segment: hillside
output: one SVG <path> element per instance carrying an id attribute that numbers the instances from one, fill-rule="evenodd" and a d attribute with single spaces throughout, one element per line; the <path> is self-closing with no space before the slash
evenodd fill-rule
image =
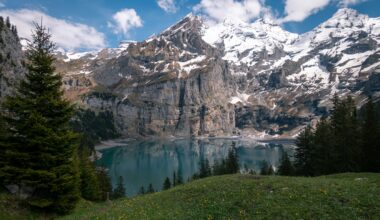
<path id="1" fill-rule="evenodd" d="M 380 174 L 362 173 L 353 174 L 347 173 L 313 178 L 297 177 L 266 177 L 247 175 L 230 175 L 213 177 L 192 182 L 167 191 L 116 201 L 111 203 L 99 204 L 82 203 L 73 214 L 61 219 L 92 219 L 96 217 L 100 219 L 225 219 L 229 218 L 234 219 L 249 219 L 253 218 L 258 219 L 292 219 L 296 218 L 311 219 L 380 219 Z"/>
<path id="2" fill-rule="evenodd" d="M 310 219 L 380 219 L 380 174 L 368 173 L 346 173 L 312 178 L 302 177 L 259 176 L 247 175 L 229 175 L 212 177 L 191 182 L 167 191 L 136 197 L 132 199 L 123 199 L 107 203 L 94 203 L 82 201 L 73 214 L 60 218 L 69 220 L 86 219 L 225 219 L 229 218 L 234 219 L 275 219 L 293 219 L 297 218 Z M 50 219 L 54 217 L 31 212 L 16 205 L 13 198 L 4 194 L 0 194 L 0 219 Z"/>

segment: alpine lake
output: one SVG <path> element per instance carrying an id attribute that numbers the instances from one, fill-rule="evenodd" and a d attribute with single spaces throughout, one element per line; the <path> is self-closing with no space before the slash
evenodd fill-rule
<path id="1" fill-rule="evenodd" d="M 96 161 L 97 165 L 107 168 L 110 176 L 113 187 L 115 187 L 120 176 L 123 177 L 128 198 L 137 195 L 141 187 L 147 189 L 150 183 L 156 191 L 161 191 L 163 186 L 164 181 L 168 176 L 172 182 L 174 172 L 175 174 L 181 173 L 184 182 L 189 181 L 193 175 L 199 171 L 200 160 L 208 159 L 211 168 L 215 161 L 219 161 L 227 157 L 230 148 L 235 147 L 238 156 L 240 167 L 240 172 L 245 173 L 254 171 L 259 174 L 262 162 L 266 161 L 276 169 L 284 152 L 287 152 L 291 159 L 294 153 L 295 145 L 294 140 L 280 140 L 258 141 L 250 139 L 226 138 L 211 138 L 207 139 L 182 139 L 160 140 L 119 140 L 110 147 L 99 145 L 98 150 L 101 154 L 101 158 Z"/>

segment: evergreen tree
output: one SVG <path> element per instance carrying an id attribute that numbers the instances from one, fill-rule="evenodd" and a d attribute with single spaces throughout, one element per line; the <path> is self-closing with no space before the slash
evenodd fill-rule
<path id="1" fill-rule="evenodd" d="M 380 172 L 380 124 L 379 111 L 373 102 L 371 96 L 368 101 L 364 108 L 364 117 L 363 123 L 361 127 L 361 134 L 362 138 L 361 149 L 363 150 L 362 161 L 363 161 L 362 165 L 363 171 L 370 172 Z"/>
<path id="2" fill-rule="evenodd" d="M 260 175 L 268 175 L 269 167 L 269 165 L 267 161 L 263 160 L 261 163 Z"/>
<path id="3" fill-rule="evenodd" d="M 54 44 L 50 41 L 51 37 L 44 26 L 36 24 L 32 40 L 28 47 L 26 54 L 28 61 L 28 72 L 18 88 L 15 96 L 7 98 L 3 106 L 7 113 L 6 117 L 8 133 L 4 155 L 6 164 L 0 169 L 0 176 L 4 177 L 5 184 L 16 184 L 19 188 L 28 187 L 34 189 L 33 196 L 27 200 L 30 205 L 62 213 L 66 213 L 73 209 L 79 197 L 79 175 L 76 152 L 77 144 L 77 135 L 70 130 L 68 123 L 73 114 L 73 106 L 63 98 L 61 75 L 56 74 L 53 66 L 54 58 L 53 52 Z M 10 26 L 8 17 L 6 26 Z"/>
<path id="4" fill-rule="evenodd" d="M 315 131 L 313 137 L 313 142 L 314 154 L 311 161 L 311 166 L 313 167 L 311 175 L 318 175 L 329 174 L 335 172 L 335 163 L 338 153 L 335 149 L 334 134 L 330 123 L 327 119 L 323 118 L 318 123 Z"/>
<path id="5" fill-rule="evenodd" d="M 379 167 L 377 161 L 377 165 L 368 165 L 378 158 L 379 153 L 378 149 L 379 143 L 379 119 L 375 107 L 370 99 L 364 110 L 363 123 L 359 123 L 359 119 L 356 112 L 356 106 L 354 101 L 349 95 L 346 99 L 340 100 L 336 94 L 333 100 L 334 105 L 332 110 L 330 119 L 323 119 L 318 123 L 314 133 L 309 126 L 301 133 L 297 139 L 297 147 L 295 157 L 296 157 L 295 166 L 298 174 L 303 175 L 311 176 L 328 174 L 332 173 L 366 171 L 371 167 L 375 169 Z"/>
<path id="6" fill-rule="evenodd" d="M 163 185 L 163 190 L 167 190 L 171 188 L 171 183 L 169 177 L 166 177 L 166 178 Z"/>
<path id="7" fill-rule="evenodd" d="M 199 174 L 199 178 L 203 178 L 211 176 L 211 169 L 208 159 L 201 158 L 200 163 Z"/>
<path id="8" fill-rule="evenodd" d="M 174 188 L 177 182 L 176 172 L 174 170 L 173 173 L 173 186 Z"/>
<path id="9" fill-rule="evenodd" d="M 294 175 L 294 168 L 289 158 L 287 153 L 285 151 L 282 157 L 280 165 L 277 172 L 278 172 L 278 175 L 289 176 L 290 176 Z"/>
<path id="10" fill-rule="evenodd" d="M 99 184 L 100 192 L 100 199 L 103 201 L 107 201 L 105 200 L 110 199 L 110 195 L 112 192 L 112 187 L 110 178 L 107 171 L 104 167 L 100 167 L 99 169 L 98 167 L 98 172 L 97 172 Z"/>
<path id="11" fill-rule="evenodd" d="M 95 201 L 100 200 L 100 189 L 98 177 L 95 166 L 89 159 L 89 155 L 85 149 L 84 149 L 79 153 L 80 163 L 80 188 L 81 194 L 83 198 L 88 200 Z"/>
<path id="12" fill-rule="evenodd" d="M 11 25 L 9 17 L 6 17 L 6 22 L 5 22 L 7 27 L 10 29 L 11 27 Z"/>
<path id="13" fill-rule="evenodd" d="M 180 185 L 184 183 L 183 179 L 182 170 L 179 168 L 178 167 L 176 182 L 177 180 L 176 185 Z"/>
<path id="14" fill-rule="evenodd" d="M 7 158 L 5 158 L 6 142 L 6 131 L 7 133 L 5 122 L 1 112 L 0 113 L 0 170 L 2 170 L 6 164 L 6 162 Z M 0 175 L 0 187 L 4 185 L 4 180 L 2 175 Z M 1 107 L 0 109 L 1 110 Z"/>
<path id="15" fill-rule="evenodd" d="M 124 197 L 125 197 L 126 191 L 125 187 L 124 186 L 124 180 L 122 176 L 119 176 L 118 182 L 116 187 L 113 192 L 112 198 L 114 199 L 118 199 Z"/>
<path id="16" fill-rule="evenodd" d="M 215 160 L 213 165 L 212 168 L 212 175 L 221 175 L 220 169 L 220 165 L 221 166 L 219 161 L 217 160 Z"/>
<path id="17" fill-rule="evenodd" d="M 14 26 L 14 31 L 13 29 L 14 36 L 15 36 L 18 41 L 19 39 L 17 28 L 18 27 Z"/>
<path id="18" fill-rule="evenodd" d="M 223 175 L 228 173 L 227 164 L 226 159 L 223 158 L 223 159 L 219 161 L 220 160 L 216 160 L 214 163 L 212 171 L 213 169 L 213 175 Z"/>
<path id="19" fill-rule="evenodd" d="M 145 190 L 144 186 L 141 186 L 138 193 L 140 195 L 144 195 L 145 194 Z"/>
<path id="20" fill-rule="evenodd" d="M 188 182 L 191 182 L 189 181 L 200 179 L 200 177 L 199 173 L 194 173 L 191 178 L 189 178 Z"/>
<path id="21" fill-rule="evenodd" d="M 155 191 L 151 182 L 148 187 L 147 193 L 154 193 Z"/>
<path id="22" fill-rule="evenodd" d="M 238 158 L 235 146 L 234 146 L 229 150 L 228 155 L 226 161 L 226 172 L 227 174 L 231 174 L 238 173 L 240 171 L 240 167 L 238 162 Z"/>
<path id="23" fill-rule="evenodd" d="M 4 19 L 1 15 L 0 17 L 0 30 L 3 28 L 4 24 Z"/>
<path id="24" fill-rule="evenodd" d="M 335 168 L 334 172 L 352 172 L 359 171 L 361 162 L 360 160 L 361 156 L 359 145 L 360 134 L 358 121 L 357 119 L 355 102 L 349 95 L 345 100 L 341 101 L 335 96 L 333 101 L 334 105 L 331 116 L 331 124 L 334 134 L 334 149 L 337 156 L 335 163 Z"/>
<path id="25" fill-rule="evenodd" d="M 14 25 L 12 25 L 11 28 L 11 30 L 15 37 L 18 39 L 17 27 Z"/>
<path id="26" fill-rule="evenodd" d="M 295 154 L 295 163 L 296 173 L 300 175 L 303 175 L 310 176 L 312 172 L 312 166 L 311 162 L 313 143 L 314 134 L 313 133 L 310 126 L 308 126 L 300 134 L 297 138 L 296 142 L 297 148 Z"/>
<path id="27" fill-rule="evenodd" d="M 272 165 L 270 163 L 269 165 L 269 169 L 268 167 L 267 175 L 274 175 L 275 173 L 275 172 Z"/>

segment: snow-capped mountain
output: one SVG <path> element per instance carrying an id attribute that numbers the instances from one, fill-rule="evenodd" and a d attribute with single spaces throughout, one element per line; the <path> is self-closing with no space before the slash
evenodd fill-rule
<path id="1" fill-rule="evenodd" d="M 297 74 L 300 76 L 305 75 L 308 79 L 319 77 L 323 81 L 315 86 L 322 87 L 327 86 L 332 83 L 336 85 L 344 86 L 344 83 L 349 86 L 349 81 L 356 81 L 358 77 L 367 75 L 379 66 L 378 62 L 372 63 L 370 60 L 374 57 L 378 56 L 379 51 L 378 47 L 380 34 L 379 29 L 380 21 L 378 18 L 374 19 L 360 14 L 356 11 L 351 9 L 340 9 L 333 17 L 317 27 L 312 31 L 300 36 L 299 40 L 295 42 L 291 49 L 292 54 L 290 59 L 295 62 L 302 60 L 301 71 Z M 297 77 L 289 77 L 290 81 L 297 79 Z"/>
<path id="2" fill-rule="evenodd" d="M 283 53 L 298 37 L 298 35 L 283 30 L 275 21 L 266 19 L 260 19 L 251 24 L 236 20 L 227 20 L 211 27 L 207 26 L 204 27 L 204 33 L 202 39 L 209 44 L 218 47 L 223 47 L 225 53 L 223 59 L 227 60 L 234 64 L 239 65 L 244 64 L 248 66 L 253 66 L 261 64 L 261 66 L 269 66 L 272 60 L 280 59 L 284 55 Z M 265 62 L 262 61 L 264 57 Z"/>
<path id="3" fill-rule="evenodd" d="M 334 16 L 308 33 L 299 35 L 285 31 L 274 21 L 267 19 L 260 19 L 253 23 L 247 23 L 237 20 L 228 20 L 211 26 L 200 17 L 190 14 L 161 33 L 142 42 L 127 42 L 118 47 L 84 54 L 66 54 L 66 58 L 58 59 L 57 66 L 59 71 L 65 73 L 65 87 L 70 98 L 95 111 L 112 111 L 115 118 L 115 123 L 124 134 L 176 136 L 198 136 L 235 134 L 252 135 L 271 134 L 291 136 L 297 133 L 302 126 L 328 112 L 330 105 L 330 98 L 336 93 L 340 95 L 353 95 L 361 105 L 366 95 L 379 96 L 380 66 L 380 18 L 370 18 L 351 9 L 340 9 Z"/>

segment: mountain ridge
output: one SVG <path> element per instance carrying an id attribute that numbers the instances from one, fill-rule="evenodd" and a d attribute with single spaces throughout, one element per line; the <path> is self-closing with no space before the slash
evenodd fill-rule
<path id="1" fill-rule="evenodd" d="M 237 21 L 225 21 L 210 27 L 201 17 L 190 14 L 161 33 L 141 42 L 123 42 L 119 48 L 107 48 L 94 52 L 74 54 L 57 53 L 56 70 L 63 74 L 66 96 L 82 107 L 97 112 L 108 111 L 113 113 L 115 125 L 124 136 L 151 136 L 176 137 L 219 136 L 238 135 L 257 138 L 274 137 L 295 137 L 305 125 L 315 123 L 320 117 L 328 115 L 333 94 L 341 96 L 352 95 L 359 104 L 365 102 L 366 96 L 371 95 L 377 100 L 380 96 L 380 88 L 376 82 L 380 80 L 380 18 L 372 18 L 347 8 L 338 10 L 332 17 L 309 32 L 300 35 L 284 31 L 280 25 L 273 21 L 262 19 L 250 24 Z"/>
<path id="2" fill-rule="evenodd" d="M 196 127 L 200 127 L 203 109 L 215 108 L 207 105 L 209 101 L 220 97 L 226 104 L 222 109 L 230 109 L 227 118 L 234 117 L 223 132 L 211 131 L 203 132 L 202 129 L 194 128 L 186 122 L 184 127 L 191 127 L 184 133 L 178 132 L 185 136 L 202 136 L 228 134 L 261 137 L 272 135 L 295 136 L 302 126 L 328 113 L 333 95 L 354 95 L 359 103 L 366 99 L 359 86 L 367 82 L 369 76 L 377 76 L 376 72 L 380 65 L 378 61 L 380 36 L 378 19 L 359 14 L 356 10 L 344 8 L 337 11 L 332 17 L 309 32 L 301 35 L 291 33 L 284 30 L 276 22 L 260 19 L 250 24 L 238 21 L 226 21 L 209 27 L 201 17 L 190 14 L 161 33 L 142 42 L 130 43 L 120 55 L 110 59 L 113 64 L 89 74 L 95 79 L 96 84 L 105 86 L 121 96 L 121 101 L 128 101 L 132 93 L 137 101 L 155 101 L 154 106 L 163 103 L 173 107 L 181 115 L 183 105 L 200 106 L 195 110 L 190 110 L 189 118 L 199 118 Z M 170 102 L 165 101 L 168 97 L 161 99 L 141 98 L 139 89 L 151 86 L 163 86 L 161 80 L 154 80 L 158 77 L 176 81 L 180 84 L 196 75 L 207 75 L 216 62 L 219 66 L 217 75 L 226 76 L 218 83 L 211 81 L 203 81 L 210 88 L 223 85 L 223 91 L 211 89 L 206 101 L 202 95 L 202 85 L 198 85 L 198 91 L 194 95 L 195 88 L 186 88 L 191 94 L 181 94 L 180 85 L 176 85 Z M 160 125 L 148 135 L 178 136 L 177 127 L 170 133 L 158 131 L 167 125 Z M 220 127 L 214 125 L 224 121 L 219 114 L 217 121 L 210 116 L 210 127 Z M 110 69 L 121 67 L 114 75 Z M 171 119 L 181 121 L 181 117 L 177 116 Z M 191 98 L 185 102 L 180 98 Z M 149 94 L 155 91 L 149 89 Z M 163 118 L 158 116 L 159 122 Z M 233 114 L 230 108 L 234 108 Z"/>

